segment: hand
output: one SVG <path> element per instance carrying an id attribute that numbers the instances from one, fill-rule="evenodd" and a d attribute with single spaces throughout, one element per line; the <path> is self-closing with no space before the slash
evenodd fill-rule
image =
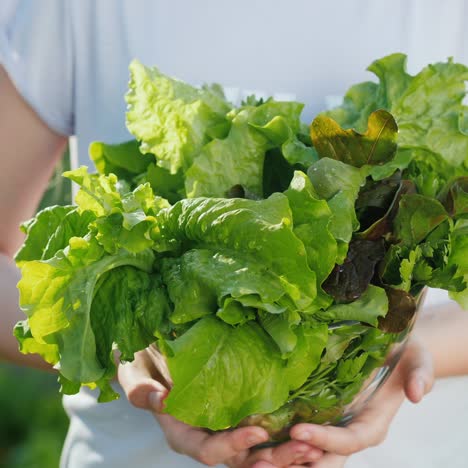
<path id="1" fill-rule="evenodd" d="M 366 448 L 380 444 L 385 438 L 390 424 L 406 396 L 413 403 L 419 402 L 432 387 L 434 380 L 434 374 L 431 356 L 416 338 L 411 338 L 396 368 L 388 380 L 360 414 L 347 427 L 324 426 L 309 424 L 298 424 L 291 429 L 290 435 L 293 440 L 306 442 L 327 452 L 319 461 L 311 465 L 315 468 L 340 468 L 344 466 L 347 456 Z"/>
<path id="2" fill-rule="evenodd" d="M 307 443 L 298 440 L 290 441 L 273 448 L 252 449 L 255 445 L 268 441 L 268 433 L 262 428 L 253 426 L 212 434 L 202 429 L 189 426 L 162 412 L 164 401 L 170 390 L 172 383 L 164 358 L 153 346 L 136 354 L 133 363 L 119 365 L 118 377 L 128 399 L 134 406 L 152 411 L 164 432 L 169 446 L 177 452 L 191 457 L 200 462 L 210 466 L 218 464 L 225 464 L 232 468 L 293 468 L 317 461 L 322 456 L 323 452 Z"/>

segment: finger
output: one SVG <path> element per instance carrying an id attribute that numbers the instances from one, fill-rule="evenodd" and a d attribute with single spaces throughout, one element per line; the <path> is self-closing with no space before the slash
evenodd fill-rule
<path id="1" fill-rule="evenodd" d="M 323 451 L 300 441 L 288 441 L 276 447 L 263 449 L 255 451 L 248 457 L 246 466 L 252 466 L 252 468 L 261 468 L 262 464 L 269 463 L 276 467 L 290 466 L 296 464 L 298 460 L 303 460 L 306 462 L 318 460 L 323 455 Z"/>
<path id="2" fill-rule="evenodd" d="M 310 466 L 314 468 L 343 468 L 345 465 L 348 457 L 334 454 L 325 454 L 318 462 L 314 463 Z"/>
<path id="3" fill-rule="evenodd" d="M 263 429 L 259 427 L 244 427 L 231 431 L 227 431 L 214 434 L 210 434 L 200 429 L 189 426 L 166 414 L 156 416 L 161 426 L 164 431 L 169 444 L 175 451 L 189 456 L 209 466 L 215 465 L 237 456 L 242 452 L 268 440 L 268 433 Z"/>
<path id="4" fill-rule="evenodd" d="M 269 462 L 263 461 L 259 461 L 252 466 L 252 468 L 277 468 L 278 465 L 275 465 Z"/>
<path id="5" fill-rule="evenodd" d="M 408 347 L 404 355 L 402 360 L 404 387 L 405 394 L 410 401 L 414 403 L 421 401 L 425 394 L 431 390 L 434 380 L 434 369 L 431 355 L 421 346 L 417 342 L 413 342 Z"/>
<path id="6" fill-rule="evenodd" d="M 309 451 L 302 457 L 297 458 L 294 462 L 298 465 L 308 466 L 312 466 L 314 462 L 316 462 L 322 458 L 325 455 L 323 450 L 319 449 L 315 447 L 311 447 Z"/>
<path id="7" fill-rule="evenodd" d="M 254 468 L 278 468 L 279 465 L 277 465 L 267 462 L 261 461 L 254 465 Z M 315 465 L 307 463 L 302 463 L 300 464 L 288 465 L 288 468 L 299 468 L 310 467 L 315 466 Z"/>
<path id="8" fill-rule="evenodd" d="M 254 465 L 254 468 L 278 468 L 279 465 L 277 465 L 267 462 L 261 461 Z M 312 463 L 308 463 L 296 462 L 301 464 L 288 465 L 288 468 L 297 468 L 312 467 L 316 465 Z"/>
<path id="9" fill-rule="evenodd" d="M 151 366 L 144 354 L 136 357 L 132 363 L 120 364 L 118 371 L 118 379 L 130 403 L 137 407 L 144 409 L 151 409 L 157 411 L 162 411 L 162 403 L 168 392 L 167 388 L 158 381 L 153 378 L 151 371 Z"/>
<path id="10" fill-rule="evenodd" d="M 153 371 L 153 377 L 160 381 L 168 388 L 172 388 L 173 383 L 165 357 L 163 355 L 157 348 L 153 343 L 146 350 L 147 355 L 151 360 L 154 366 Z"/>
<path id="11" fill-rule="evenodd" d="M 299 424 L 291 429 L 291 437 L 297 440 L 301 440 L 321 449 L 326 452 L 330 452 L 342 456 L 347 456 L 371 446 L 375 446 L 384 439 L 386 432 L 382 432 L 382 428 L 387 429 L 391 417 L 372 411 L 366 413 L 366 418 L 362 417 L 358 418 L 349 425 L 345 427 L 325 426 L 306 424 Z"/>

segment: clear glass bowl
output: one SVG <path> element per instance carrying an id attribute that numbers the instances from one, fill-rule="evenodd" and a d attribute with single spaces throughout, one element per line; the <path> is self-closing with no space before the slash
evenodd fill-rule
<path id="1" fill-rule="evenodd" d="M 264 414 L 252 415 L 244 419 L 238 426 L 257 425 L 265 428 L 270 433 L 270 441 L 262 445 L 262 447 L 276 445 L 289 439 L 289 431 L 292 426 L 299 423 L 331 424 L 339 426 L 343 426 L 351 422 L 353 418 L 361 412 L 367 403 L 384 383 L 397 365 L 406 345 L 419 311 L 422 307 L 427 290 L 425 287 L 415 298 L 416 302 L 416 310 L 412 318 L 404 329 L 397 333 L 387 334 L 390 340 L 383 354 L 383 359 L 373 368 L 360 386 L 351 390 L 345 401 L 339 401 L 331 407 L 320 403 L 315 404 L 313 398 L 305 401 L 300 398 L 293 398 L 278 410 L 270 414 Z M 347 321 L 333 324 L 328 328 L 335 333 L 340 327 L 349 327 L 355 325 L 363 325 L 358 322 Z"/>

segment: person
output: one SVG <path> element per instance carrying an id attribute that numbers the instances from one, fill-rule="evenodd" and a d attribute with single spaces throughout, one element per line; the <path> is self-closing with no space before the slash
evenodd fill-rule
<path id="1" fill-rule="evenodd" d="M 0 137 L 2 153 L 0 160 L 0 260 L 1 356 L 14 362 L 43 367 L 41 359 L 20 355 L 10 329 L 23 315 L 18 311 L 15 285 L 19 276 L 11 260 L 22 239 L 17 225 L 32 215 L 70 135 L 76 136 L 77 163 L 91 165 L 86 149 L 91 141 L 120 142 L 130 137 L 125 127 L 125 95 L 129 63 L 134 57 L 193 84 L 216 81 L 224 85 L 229 99 L 238 100 L 252 93 L 307 102 L 302 119 L 309 121 L 352 84 L 368 78 L 363 69 L 376 58 L 397 50 L 409 53 L 411 70 L 453 54 L 458 61 L 467 62 L 467 33 L 464 23 L 464 1 L 454 0 L 445 1 L 443 11 L 438 1 L 399 0 L 389 3 L 359 0 L 316 2 L 270 2 L 266 0 L 227 2 L 200 0 L 196 2 L 171 1 L 79 0 L 17 0 L 0 27 Z M 136 466 L 184 467 L 223 463 L 229 466 L 253 466 L 257 468 L 306 465 L 329 468 L 342 466 L 349 454 L 379 441 L 406 394 L 411 401 L 419 401 L 433 383 L 429 354 L 435 358 L 435 376 L 468 373 L 468 364 L 456 347 L 463 343 L 460 331 L 466 329 L 466 316 L 454 313 L 440 327 L 438 320 L 430 321 L 408 349 L 397 370 L 367 411 L 347 428 L 297 426 L 291 433 L 293 440 L 274 449 L 248 450 L 266 435 L 260 428 L 244 428 L 228 433 L 212 435 L 184 425 L 160 413 L 164 391 L 154 378 L 155 362 L 147 350 L 139 355 L 133 365 L 120 367 L 117 388 L 124 398 L 110 404 L 96 404 L 96 393 L 84 387 L 77 396 L 64 396 L 64 406 L 71 419 L 62 457 L 61 467 Z M 155 412 L 159 426 L 146 408 Z"/>

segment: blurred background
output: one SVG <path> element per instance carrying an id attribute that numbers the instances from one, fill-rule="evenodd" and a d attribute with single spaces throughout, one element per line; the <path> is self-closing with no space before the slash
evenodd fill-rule
<path id="1" fill-rule="evenodd" d="M 17 367 L 0 362 L 0 468 L 53 468 L 59 465 L 60 453 L 68 426 L 68 419 L 63 409 L 56 376 L 41 371 Z M 39 209 L 56 204 L 71 204 L 71 189 L 69 180 L 61 177 L 61 173 L 70 168 L 70 159 L 68 150 L 56 168 L 47 190 L 40 204 Z"/>

